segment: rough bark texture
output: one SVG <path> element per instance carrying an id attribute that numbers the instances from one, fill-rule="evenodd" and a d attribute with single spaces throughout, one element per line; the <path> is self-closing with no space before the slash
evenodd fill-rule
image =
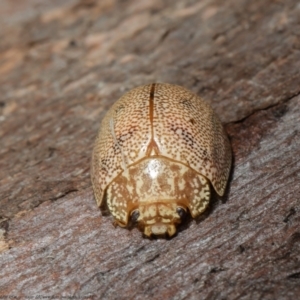
<path id="1" fill-rule="evenodd" d="M 67 297 L 94 299 L 300 299 L 300 42 L 300 6 L 298 0 L 204 0 L 82 1 L 2 0 L 0 4 L 0 215 L 0 296 L 22 298 L 52 297 L 56 299 Z M 145 239 L 137 229 L 129 230 L 114 227 L 110 216 L 102 216 L 94 201 L 89 174 L 92 145 L 105 112 L 124 92 L 136 86 L 153 82 L 168 82 L 185 86 L 208 101 L 219 115 L 231 139 L 234 157 L 234 165 L 227 193 L 223 199 L 213 198 L 209 211 L 200 220 L 187 222 L 173 240 Z"/>

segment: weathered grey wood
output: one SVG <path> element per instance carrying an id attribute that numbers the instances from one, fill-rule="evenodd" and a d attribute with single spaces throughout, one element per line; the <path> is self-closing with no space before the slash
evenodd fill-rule
<path id="1" fill-rule="evenodd" d="M 300 6 L 297 0 L 279 1 L 222 0 L 200 1 L 77 1 L 15 1 L 3 0 L 0 4 L 0 289 L 0 297 L 14 296 L 18 298 L 44 296 L 102 299 L 296 299 L 300 297 L 300 38 Z M 231 139 L 234 156 L 234 166 L 228 190 L 224 199 L 213 198 L 211 208 L 200 220 L 188 222 L 174 239 L 168 240 L 147 240 L 137 229 L 129 230 L 113 227 L 110 216 L 102 216 L 94 201 L 89 174 L 89 168 L 92 145 L 104 113 L 119 96 L 135 86 L 156 81 L 168 82 L 183 85 L 209 101 L 221 118 Z"/>

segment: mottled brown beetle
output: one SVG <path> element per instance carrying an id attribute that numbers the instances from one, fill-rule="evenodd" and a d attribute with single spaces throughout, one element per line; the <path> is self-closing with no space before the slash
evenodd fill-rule
<path id="1" fill-rule="evenodd" d="M 99 207 L 105 200 L 109 210 L 115 219 L 116 224 L 123 227 L 128 225 L 130 217 L 136 220 L 138 226 L 146 236 L 157 235 L 174 235 L 176 231 L 176 225 L 180 223 L 182 215 L 188 210 L 193 218 L 197 217 L 207 208 L 210 198 L 210 182 L 220 197 L 224 194 L 231 166 L 231 149 L 228 139 L 218 118 L 210 106 L 199 97 L 182 87 L 169 84 L 156 83 L 135 88 L 127 93 L 114 104 L 103 119 L 95 144 L 92 159 L 92 180 L 95 197 Z"/>

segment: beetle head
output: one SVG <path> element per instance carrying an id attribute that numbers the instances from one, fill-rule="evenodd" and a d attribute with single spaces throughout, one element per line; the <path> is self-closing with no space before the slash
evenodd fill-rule
<path id="1" fill-rule="evenodd" d="M 162 236 L 167 235 L 171 237 L 176 233 L 176 225 L 180 223 L 183 218 L 184 218 L 186 213 L 186 209 L 178 206 L 176 203 L 165 203 L 157 202 L 159 203 L 143 204 L 139 204 L 138 210 L 134 210 L 131 215 L 134 220 L 138 223 L 138 227 L 143 231 L 145 235 L 149 237 L 153 235 L 158 236 Z"/>

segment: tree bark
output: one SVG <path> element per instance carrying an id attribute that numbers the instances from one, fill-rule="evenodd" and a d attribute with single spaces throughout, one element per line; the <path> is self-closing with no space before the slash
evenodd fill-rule
<path id="1" fill-rule="evenodd" d="M 47 298 L 114 299 L 300 299 L 300 25 L 300 6 L 297 0 L 278 1 L 240 0 L 162 1 L 72 0 L 64 1 L 20 0 L 16 1 L 2 0 L 0 6 L 0 253 L 0 298 Z M 220 117 L 231 140 L 234 162 L 226 195 L 221 199 L 214 195 L 209 209 L 199 220 L 188 220 L 173 239 L 147 239 L 135 228 L 131 230 L 113 227 L 111 216 L 102 216 L 94 201 L 89 172 L 92 147 L 101 119 L 112 104 L 125 92 L 134 87 L 153 82 L 167 82 L 185 86 L 209 102 Z"/>

